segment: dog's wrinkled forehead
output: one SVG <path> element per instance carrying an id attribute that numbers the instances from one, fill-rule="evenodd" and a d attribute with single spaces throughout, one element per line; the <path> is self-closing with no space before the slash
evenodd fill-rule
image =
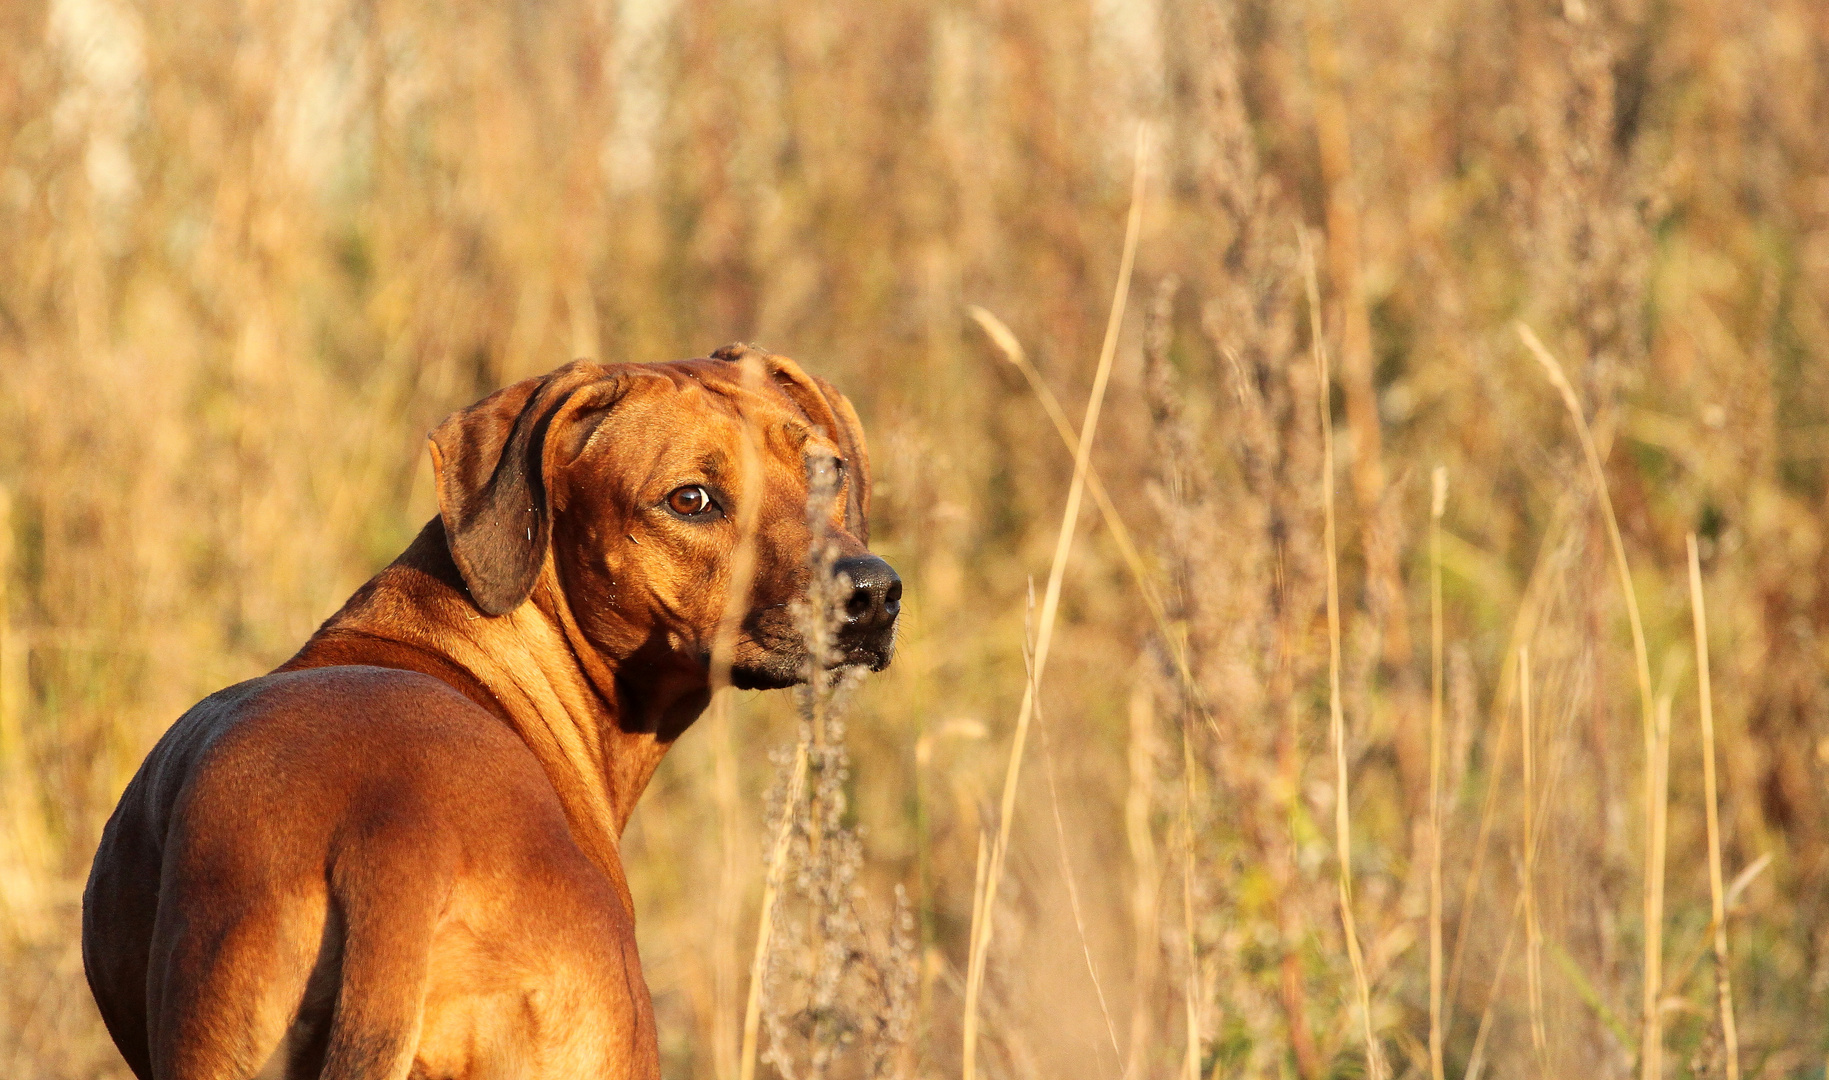
<path id="1" fill-rule="evenodd" d="M 766 384 L 754 387 L 727 380 L 702 379 L 683 362 L 666 365 L 646 365 L 630 386 L 623 402 L 628 421 L 601 428 L 591 440 L 612 457 L 628 455 L 631 441 L 648 444 L 650 461 L 691 459 L 712 474 L 734 469 L 745 438 L 766 455 L 786 459 L 843 457 L 842 448 L 792 401 Z"/>
<path id="2" fill-rule="evenodd" d="M 846 477 L 844 519 L 846 529 L 867 544 L 870 470 L 861 425 L 849 402 L 830 384 L 803 371 L 795 361 L 744 345 L 729 345 L 704 358 L 624 367 L 665 378 L 677 390 L 703 392 L 692 395 L 754 431 L 762 431 L 769 450 L 812 458 L 835 458 Z"/>
<path id="3" fill-rule="evenodd" d="M 833 410 L 822 400 L 816 400 L 817 386 L 784 358 L 772 357 L 773 367 L 762 361 L 759 354 L 751 353 L 737 360 L 705 358 L 626 366 L 631 369 L 658 375 L 694 400 L 733 417 L 755 422 L 774 419 L 784 420 L 805 436 L 818 435 L 829 438 L 836 425 Z M 689 393 L 694 390 L 702 391 L 703 397 Z"/>

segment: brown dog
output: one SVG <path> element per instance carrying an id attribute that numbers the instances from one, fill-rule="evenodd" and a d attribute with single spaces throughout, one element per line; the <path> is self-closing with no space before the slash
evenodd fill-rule
<path id="1" fill-rule="evenodd" d="M 787 610 L 807 589 L 809 470 L 840 471 L 829 524 L 851 592 L 837 639 L 846 664 L 887 665 L 901 589 L 893 570 L 866 551 L 870 474 L 861 429 L 847 400 L 788 360 L 730 347 L 707 359 L 616 367 L 580 362 L 505 389 L 445 420 L 431 435 L 440 511 L 403 555 L 368 583 L 282 668 L 199 702 L 164 735 L 130 784 L 103 835 L 84 899 L 83 950 L 89 982 L 110 1032 L 137 1076 L 162 1080 L 273 1077 L 388 1078 L 658 1077 L 652 1008 L 639 964 L 618 838 L 661 756 L 710 700 L 709 655 L 724 614 L 740 505 L 755 518 L 755 580 L 736 640 L 731 680 L 740 687 L 784 687 L 801 679 L 807 652 Z"/>

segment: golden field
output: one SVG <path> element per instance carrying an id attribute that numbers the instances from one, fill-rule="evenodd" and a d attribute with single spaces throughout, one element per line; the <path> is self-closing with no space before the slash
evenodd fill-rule
<path id="1" fill-rule="evenodd" d="M 847 699 L 844 750 L 821 769 L 819 843 L 786 882 L 781 954 L 763 994 L 762 1076 L 1391 1077 L 1451 1077 L 1823 1077 L 1829 1042 L 1829 6 L 1813 0 L 1299 0 L 621 1 L 0 0 L 0 1076 L 24 1080 L 124 1077 L 85 988 L 76 929 L 81 887 L 100 827 L 150 743 L 195 699 L 279 664 L 435 512 L 423 435 L 454 407 L 576 357 L 658 361 L 753 340 L 836 382 L 865 418 L 877 480 L 874 543 L 908 585 L 897 662 Z M 747 976 L 795 708 L 786 693 L 742 695 L 680 740 L 624 838 L 668 1077 L 738 1080 Z M 1078 426 L 1097 382 L 1102 406 L 1056 612 L 1043 609 L 1075 463 L 1036 385 Z M 1015 785 L 1006 789 L 1031 640 L 1057 614 Z M 1696 595 L 1706 602 L 1707 668 L 1697 652 Z"/>

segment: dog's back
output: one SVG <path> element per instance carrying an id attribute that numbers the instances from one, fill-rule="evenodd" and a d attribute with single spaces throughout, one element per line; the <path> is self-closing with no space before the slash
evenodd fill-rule
<path id="1" fill-rule="evenodd" d="M 621 900 L 574 845 L 558 801 L 532 753 L 502 723 L 448 685 L 423 673 L 347 665 L 277 673 L 218 692 L 189 711 L 151 752 L 107 825 L 84 900 L 84 963 L 106 1023 L 135 1073 L 146 1078 L 278 1076 L 405 1077 L 416 1054 L 450 1046 L 455 1076 L 481 1063 L 466 1057 L 477 1046 L 502 1067 L 548 1043 L 519 1030 L 527 995 L 591 998 L 622 1041 L 629 1029 L 649 1023 L 645 995 L 631 995 L 632 924 Z M 599 1067 L 609 1057 L 587 1037 L 543 1050 Z M 555 937 L 592 961 L 556 972 Z M 485 939 L 495 963 L 474 964 L 469 950 Z M 565 913 L 564 926 L 537 926 L 551 910 Z M 475 886 L 478 868 L 486 868 L 487 887 Z M 454 920 L 475 933 L 449 933 Z"/>

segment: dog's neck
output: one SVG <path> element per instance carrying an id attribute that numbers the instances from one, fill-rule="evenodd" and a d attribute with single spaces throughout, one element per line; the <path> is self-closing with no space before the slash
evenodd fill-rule
<path id="1" fill-rule="evenodd" d="M 673 740 L 701 713 L 709 698 L 708 688 L 689 666 L 644 658 L 617 661 L 593 647 L 580 631 L 549 561 L 528 602 L 500 617 L 484 617 L 471 602 L 449 553 L 442 524 L 435 517 L 401 556 L 356 593 L 281 670 L 359 663 L 419 671 L 447 682 L 515 729 L 539 760 L 558 794 L 577 841 L 620 884 L 619 839 L 638 799 Z M 639 663 L 642 677 L 632 680 L 623 669 Z"/>

